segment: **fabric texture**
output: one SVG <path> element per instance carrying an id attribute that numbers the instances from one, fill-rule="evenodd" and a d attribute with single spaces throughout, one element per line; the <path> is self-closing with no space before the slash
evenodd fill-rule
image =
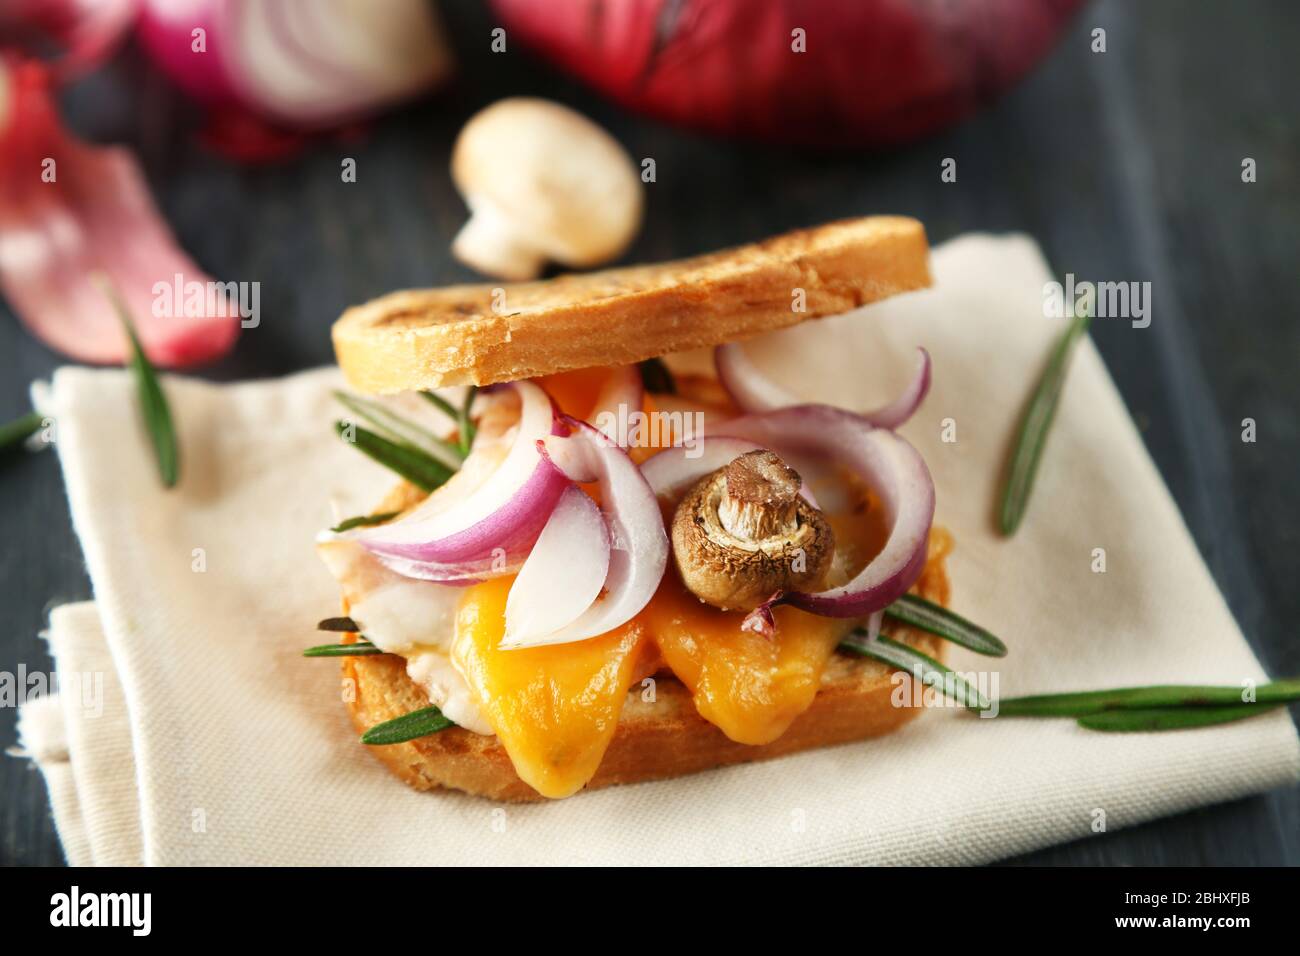
<path id="1" fill-rule="evenodd" d="M 890 737 L 662 782 L 598 791 L 556 803 L 504 807 L 453 792 L 415 793 L 390 775 L 357 740 L 340 700 L 337 663 L 300 657 L 303 648 L 322 641 L 313 624 L 338 610 L 337 588 L 312 551 L 313 536 L 340 515 L 366 510 L 393 479 L 334 435 L 333 369 L 235 386 L 165 379 L 181 443 L 181 484 L 163 492 L 125 372 L 68 368 L 55 374 L 49 398 L 76 531 L 84 548 L 96 600 L 55 610 L 49 628 L 62 694 L 23 707 L 20 742 L 42 767 L 69 862 L 175 864 L 945 864 L 982 862 L 1294 782 L 1300 774 L 1300 743 L 1285 711 L 1215 728 L 1159 734 L 1106 734 L 1080 729 L 1069 720 L 985 719 L 938 707 Z M 918 343 L 934 356 L 934 390 L 903 432 L 928 460 L 938 492 L 937 521 L 956 537 L 950 567 L 954 608 L 1004 638 L 1012 653 L 997 661 L 954 649 L 950 662 L 960 671 L 982 673 L 1002 696 L 1162 682 L 1240 683 L 1267 679 L 1224 604 L 1091 342 L 1078 348 L 1024 524 L 1010 541 L 996 534 L 993 513 L 1002 469 L 1020 412 L 1064 321 L 1042 317 L 1043 287 L 1051 277 L 1035 244 L 1024 237 L 970 236 L 934 251 L 935 288 L 755 341 L 751 354 L 777 379 L 800 396 L 868 409 L 894 394 L 910 372 Z M 1105 572 L 1093 571 L 1098 548 L 1105 551 Z"/>

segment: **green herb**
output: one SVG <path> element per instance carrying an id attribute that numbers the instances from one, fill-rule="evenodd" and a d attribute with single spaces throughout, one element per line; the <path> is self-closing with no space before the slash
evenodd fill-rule
<path id="1" fill-rule="evenodd" d="M 987 709 L 990 705 L 987 699 L 946 666 L 914 648 L 883 635 L 872 642 L 862 629 L 857 629 L 839 644 L 839 649 L 861 656 L 869 657 L 909 673 L 926 685 L 936 688 L 961 705 L 974 709 Z"/>
<path id="2" fill-rule="evenodd" d="M 1055 414 L 1064 383 L 1071 353 L 1076 342 L 1086 333 L 1091 317 L 1085 313 L 1074 319 L 1058 343 L 1031 400 L 1020 426 L 1015 446 L 1007 468 L 999 515 L 1000 530 L 1004 536 L 1013 534 L 1022 520 L 1041 456 L 1047 434 Z"/>
<path id="3" fill-rule="evenodd" d="M 458 420 L 460 414 L 457 407 L 437 393 L 430 390 L 421 390 L 419 394 L 453 420 Z"/>
<path id="4" fill-rule="evenodd" d="M 168 489 L 177 483 L 179 475 L 179 455 L 170 410 L 155 371 L 145 355 L 125 305 L 105 276 L 98 274 L 94 277 L 116 310 L 129 340 L 131 351 L 130 367 L 135 380 L 144 419 L 155 453 L 162 482 Z"/>
<path id="5" fill-rule="evenodd" d="M 361 743 L 369 745 L 390 745 L 404 742 L 433 734 L 456 725 L 452 721 L 445 717 L 437 707 L 430 706 L 379 724 L 366 731 L 361 737 Z"/>
<path id="6" fill-rule="evenodd" d="M 317 628 L 322 631 L 339 632 L 347 632 L 356 633 L 360 631 L 360 627 L 349 617 L 333 617 L 324 619 L 318 623 Z"/>
<path id="7" fill-rule="evenodd" d="M 1078 717 L 1078 724 L 1088 729 L 1111 732 L 1151 732 L 1208 726 L 1246 719 L 1277 709 L 1280 704 L 1264 705 L 1239 704 L 1235 706 L 1133 709 L 1108 711 Z"/>
<path id="8" fill-rule="evenodd" d="M 0 453 L 20 444 L 40 429 L 44 420 L 41 414 L 36 412 L 32 412 L 16 420 L 0 425 Z"/>
<path id="9" fill-rule="evenodd" d="M 356 516 L 349 518 L 330 528 L 330 532 L 341 533 L 359 527 L 366 527 L 381 524 L 397 516 L 401 512 L 386 512 L 369 515 Z"/>
<path id="10" fill-rule="evenodd" d="M 321 645 L 309 648 L 303 652 L 303 657 L 329 657 L 366 656 L 384 654 L 383 650 L 366 641 L 359 641 L 351 644 L 333 644 Z"/>
<path id="11" fill-rule="evenodd" d="M 419 394 L 457 423 L 459 444 L 459 450 L 462 455 L 467 455 L 472 445 L 475 433 L 475 427 L 469 417 L 469 411 L 477 391 L 477 386 L 468 386 L 462 404 L 459 409 L 446 399 L 431 390 L 422 390 Z"/>
<path id="12" fill-rule="evenodd" d="M 468 455 L 474 440 L 476 431 L 470 416 L 470 409 L 477 392 L 477 387 L 471 385 L 466 390 L 458 416 L 458 432 L 461 450 L 463 454 Z"/>
<path id="13" fill-rule="evenodd" d="M 670 394 L 676 394 L 675 381 L 671 372 L 661 358 L 651 358 L 638 363 L 644 388 L 651 393 Z"/>
<path id="14" fill-rule="evenodd" d="M 886 616 L 908 625 L 938 636 L 986 656 L 1001 657 L 1007 655 L 1007 647 L 993 634 L 939 605 L 912 594 L 904 594 L 899 600 L 885 609 Z"/>
<path id="15" fill-rule="evenodd" d="M 1252 703 L 1242 699 L 1246 689 L 1240 686 L 1155 685 L 1107 690 L 1007 698 L 999 701 L 999 716 L 1081 717 L 1119 710 L 1134 710 L 1143 711 L 1161 708 L 1218 708 L 1226 706 L 1250 707 Z M 1300 679 L 1288 679 L 1260 685 L 1255 688 L 1255 702 L 1262 704 L 1280 704 L 1300 700 Z"/>
<path id="16" fill-rule="evenodd" d="M 405 445 L 453 469 L 458 468 L 464 457 L 459 447 L 437 436 L 432 432 L 381 404 L 339 391 L 334 391 L 335 399 L 370 424 L 380 436 L 393 443 Z"/>
<path id="17" fill-rule="evenodd" d="M 339 434 L 347 440 L 350 431 L 352 435 L 352 443 L 365 454 L 424 490 L 431 491 L 440 486 L 453 474 L 453 470 L 415 447 L 392 441 L 359 426 L 338 420 L 336 427 Z"/>

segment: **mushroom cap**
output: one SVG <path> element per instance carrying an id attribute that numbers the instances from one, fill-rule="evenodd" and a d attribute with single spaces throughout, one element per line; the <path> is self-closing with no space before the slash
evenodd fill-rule
<path id="1" fill-rule="evenodd" d="M 509 220 L 524 238 L 555 260 L 576 267 L 596 265 L 620 254 L 630 244 L 640 224 L 643 200 L 640 178 L 631 157 L 610 134 L 582 115 L 558 103 L 539 98 L 517 97 L 498 101 L 473 116 L 460 133 L 453 150 L 451 175 L 473 212 L 484 205 Z"/>
<path id="2" fill-rule="evenodd" d="M 719 512 L 727 487 L 728 465 L 704 477 L 691 488 L 676 508 L 672 521 L 671 534 L 675 564 L 686 587 L 703 601 L 719 608 L 753 610 L 778 591 L 815 589 L 828 571 L 834 552 L 834 535 L 825 515 L 800 496 L 795 502 L 792 526 L 756 540 L 742 538 L 728 530 Z M 796 473 L 794 488 L 799 487 Z"/>

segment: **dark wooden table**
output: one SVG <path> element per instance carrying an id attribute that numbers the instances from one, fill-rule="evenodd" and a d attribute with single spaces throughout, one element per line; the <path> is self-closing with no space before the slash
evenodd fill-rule
<path id="1" fill-rule="evenodd" d="M 1300 648 L 1292 622 L 1300 618 L 1300 425 L 1300 268 L 1300 119 L 1295 102 L 1300 4 L 1113 0 L 1085 9 L 1054 56 L 1015 91 L 975 119 L 925 142 L 886 155 L 822 157 L 714 141 L 629 117 L 524 55 L 486 56 L 489 20 L 474 4 L 456 4 L 455 24 L 472 42 L 457 86 L 381 121 L 360 142 L 322 145 L 291 165 L 260 169 L 237 168 L 192 144 L 197 109 L 166 89 L 131 55 L 70 90 L 65 103 L 74 128 L 90 139 L 128 143 L 141 156 L 157 200 L 187 250 L 221 280 L 260 280 L 263 324 L 243 336 L 232 356 L 202 374 L 221 380 L 277 375 L 332 361 L 327 326 L 347 306 L 393 289 L 471 279 L 449 256 L 448 243 L 466 214 L 447 176 L 450 144 L 466 116 L 499 96 L 528 91 L 569 102 L 607 126 L 638 156 L 657 159 L 645 227 L 628 259 L 653 261 L 698 252 L 837 217 L 891 211 L 920 217 L 935 242 L 971 230 L 1024 231 L 1037 238 L 1057 272 L 1099 279 L 1152 281 L 1154 309 L 1149 329 L 1096 322 L 1093 335 L 1236 618 L 1271 675 L 1300 675 Z M 91 596 L 53 454 L 7 460 L 0 469 L 0 608 L 0 670 L 50 669 L 40 632 L 50 605 Z M 1042 864 L 1300 864 L 1300 793 L 1292 788 L 1031 854 L 1012 862 Z M 0 759 L 0 863 L 53 864 L 62 860 L 41 780 L 25 761 Z M 6 314 L 0 318 L 0 419 L 27 411 L 26 385 L 62 363 Z M 0 710 L 0 743 L 12 743 L 15 713 Z M 958 183 L 940 183 L 942 158 L 958 159 Z M 1090 30 L 1107 29 L 1108 53 L 1089 52 Z M 357 159 L 358 182 L 340 183 L 340 161 Z M 1240 442 L 1241 419 L 1257 420 L 1258 442 Z M 1258 182 L 1241 182 L 1242 158 L 1257 160 Z"/>

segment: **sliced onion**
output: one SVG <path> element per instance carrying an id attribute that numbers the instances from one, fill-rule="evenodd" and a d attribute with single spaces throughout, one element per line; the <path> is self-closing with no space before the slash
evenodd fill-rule
<path id="1" fill-rule="evenodd" d="M 570 624 L 592 605 L 601 591 L 608 573 L 610 558 L 609 532 L 599 508 L 591 497 L 575 486 L 565 490 L 512 586 L 506 604 L 504 646 L 525 646 Z"/>
<path id="2" fill-rule="evenodd" d="M 519 567 L 544 527 L 562 492 L 570 485 L 561 472 L 538 452 L 537 443 L 556 428 L 551 400 L 538 385 L 524 381 L 505 386 L 518 394 L 520 401 L 519 419 L 503 455 L 502 441 L 477 443 L 458 474 L 400 521 L 350 533 L 398 574 L 454 584 L 503 575 Z"/>
<path id="3" fill-rule="evenodd" d="M 744 351 L 741 343 L 729 343 L 717 347 L 715 351 L 715 364 L 720 381 L 737 405 L 748 412 L 761 412 L 800 404 L 800 400 L 763 375 Z M 918 347 L 917 369 L 907 387 L 891 402 L 873 411 L 859 414 L 874 427 L 892 429 L 898 428 L 912 416 L 927 394 L 931 383 L 931 359 L 927 350 Z"/>
<path id="4" fill-rule="evenodd" d="M 631 415 L 641 412 L 644 398 L 644 387 L 639 368 L 633 365 L 616 368 L 603 385 L 592 410 L 587 420 L 620 446 L 626 449 L 632 428 Z"/>
<path id="5" fill-rule="evenodd" d="M 324 127 L 352 120 L 429 88 L 449 72 L 452 60 L 435 9 L 423 0 L 391 0 L 382 4 L 364 0 L 144 0 L 139 33 L 143 46 L 180 87 L 205 102 L 224 107 L 236 106 L 296 128 Z M 195 52 L 193 30 L 203 29 L 205 50 Z"/>
<path id="6" fill-rule="evenodd" d="M 883 550 L 846 585 L 816 593 L 791 592 L 781 601 L 829 617 L 858 617 L 882 609 L 906 592 L 919 576 L 924 566 L 935 503 L 934 485 L 923 459 L 910 444 L 889 430 L 871 427 L 858 415 L 825 405 L 803 405 L 733 420 L 717 427 L 720 433 L 754 441 L 781 454 L 806 454 L 833 459 L 854 474 L 879 497 L 889 531 Z"/>
<path id="7" fill-rule="evenodd" d="M 543 441 L 547 456 L 572 480 L 583 482 L 593 480 L 599 481 L 601 506 L 610 534 L 609 567 L 601 596 L 570 625 L 522 644 L 502 643 L 502 647 L 538 646 L 574 642 L 603 634 L 623 624 L 640 612 L 653 596 L 665 571 L 668 554 L 668 541 L 656 497 L 634 462 L 618 446 L 595 427 L 567 416 L 562 420 L 575 431 L 568 437 L 550 437 Z"/>

